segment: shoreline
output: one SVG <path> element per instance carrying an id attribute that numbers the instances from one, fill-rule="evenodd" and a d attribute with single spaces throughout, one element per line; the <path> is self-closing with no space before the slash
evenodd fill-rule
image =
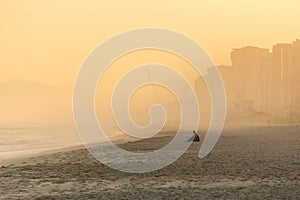
<path id="1" fill-rule="evenodd" d="M 29 154 L 25 154 L 21 157 L 17 157 L 0 160 L 0 167 L 6 167 L 12 165 L 16 166 L 20 165 L 24 162 L 28 163 L 28 161 L 41 158 L 41 157 L 50 156 L 54 154 L 68 152 L 76 150 L 82 150 L 87 148 L 82 144 L 75 144 L 73 145 L 65 146 L 48 149 L 42 149 L 38 152 L 33 153 Z M 110 138 L 112 142 L 116 145 L 123 145 L 127 143 L 138 142 L 136 141 L 148 140 L 152 138 L 147 139 L 143 139 L 131 138 L 127 140 L 124 140 L 124 138 Z M 157 134 L 158 135 L 153 138 L 167 137 L 166 136 L 172 137 L 173 131 L 164 131 L 166 132 L 161 132 Z M 106 142 L 101 142 L 98 144 L 104 143 Z"/>
<path id="2" fill-rule="evenodd" d="M 21 157 L 17 157 L 0 160 L 0 167 L 6 167 L 12 165 L 19 165 L 23 162 L 28 162 L 29 160 L 38 159 L 39 157 L 50 156 L 54 154 L 67 152 L 75 150 L 79 150 L 86 149 L 83 144 L 75 144 L 71 145 L 42 150 L 36 153 L 26 154 Z M 300 128 L 299 124 L 279 124 L 273 125 L 275 124 L 269 125 L 260 124 L 245 126 L 241 126 L 238 124 L 230 124 L 229 127 L 224 126 L 224 130 L 220 137 L 228 137 L 226 132 L 232 132 L 232 130 L 238 131 L 251 130 L 253 131 L 257 129 L 261 129 L 284 128 Z M 112 142 L 118 146 L 125 146 L 132 143 L 137 142 L 147 142 L 147 141 L 159 138 L 167 137 L 171 138 L 175 135 L 176 131 L 171 130 L 167 130 L 159 133 L 153 137 L 144 139 L 134 138 L 126 136 L 121 137 L 121 139 L 117 136 L 110 138 Z M 201 132 L 201 141 L 203 141 L 205 133 Z M 246 133 L 240 133 L 243 134 L 248 134 Z M 98 143 L 101 144 L 102 142 Z"/>
<path id="3" fill-rule="evenodd" d="M 85 147 L 83 145 L 77 144 L 79 145 L 74 145 L 63 147 L 59 147 L 51 149 L 46 150 L 42 150 L 42 151 L 30 154 L 27 154 L 21 157 L 10 158 L 6 159 L 0 161 L 0 167 L 6 167 L 12 165 L 19 165 L 23 162 L 24 162 L 28 161 L 32 159 L 36 159 L 40 157 L 46 156 L 50 156 L 54 154 L 62 152 L 62 153 L 65 152 L 82 149 Z"/>

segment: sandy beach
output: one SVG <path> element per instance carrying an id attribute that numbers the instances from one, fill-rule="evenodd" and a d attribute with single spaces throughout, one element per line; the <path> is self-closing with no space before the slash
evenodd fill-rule
<path id="1" fill-rule="evenodd" d="M 158 171 L 142 174 L 130 174 L 114 170 L 105 166 L 92 157 L 87 151 L 81 147 L 71 149 L 16 161 L 0 168 L 0 199 L 300 199 L 300 126 L 267 126 L 265 127 L 258 127 L 231 129 L 225 130 L 216 146 L 209 156 L 203 159 L 197 157 L 201 143 L 193 143 L 187 152 L 173 164 Z M 172 135 L 119 144 L 122 148 L 132 151 L 152 151 L 160 148 L 172 140 Z M 203 140 L 204 135 L 200 135 Z"/>

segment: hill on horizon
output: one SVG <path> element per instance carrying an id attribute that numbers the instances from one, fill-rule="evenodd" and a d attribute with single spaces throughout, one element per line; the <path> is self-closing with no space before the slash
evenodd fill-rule
<path id="1" fill-rule="evenodd" d="M 0 111 L 1 109 L 0 117 L 1 123 L 16 123 L 41 124 L 50 125 L 57 124 L 66 125 L 72 123 L 72 88 L 64 87 L 50 86 L 39 82 L 19 79 L 12 79 L 7 81 L 0 83 Z"/>

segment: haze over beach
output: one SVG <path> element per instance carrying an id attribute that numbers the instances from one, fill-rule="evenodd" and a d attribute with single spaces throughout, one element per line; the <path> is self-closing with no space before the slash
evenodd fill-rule
<path id="1" fill-rule="evenodd" d="M 123 1 L 69 1 L 56 2 L 48 0 L 7 1 L 0 1 L 0 143 L 0 199 L 220 199 L 300 199 L 300 26 L 296 26 L 300 19 L 300 2 L 296 0 L 278 1 L 248 1 L 222 0 L 176 2 L 168 0 L 139 1 L 135 0 Z M 92 128 L 84 131 L 74 122 L 75 116 L 73 111 L 77 101 L 73 99 L 80 70 L 97 46 L 118 34 L 146 27 L 168 29 L 183 34 L 198 43 L 212 59 L 214 66 L 201 66 L 208 68 L 207 73 L 202 76 L 187 58 L 165 49 L 145 48 L 128 52 L 114 59 L 99 79 L 95 94 L 93 107 L 99 124 L 106 137 L 89 138 L 90 144 L 84 140 L 94 133 Z M 93 153 L 109 144 L 106 139 L 125 150 L 136 153 L 148 153 L 155 152 L 172 143 L 183 120 L 183 109 L 189 110 L 187 123 L 199 122 L 198 128 L 184 128 L 181 134 L 189 141 L 193 141 L 193 131 L 200 136 L 200 142 L 195 142 L 173 163 L 163 168 L 145 173 L 129 173 L 111 168 L 103 163 L 114 163 L 132 169 L 146 161 L 155 166 L 156 159 L 126 160 L 127 156 L 113 155 L 113 151 L 106 152 L 105 162 L 100 162 Z M 210 94 L 205 79 L 215 66 L 223 80 L 226 97 L 226 117 L 223 130 L 218 141 L 208 156 L 199 159 L 198 155 L 201 147 L 205 147 L 212 138 L 217 138 L 215 131 L 210 139 L 206 133 L 211 123 L 213 108 L 219 112 L 221 105 L 212 105 L 211 99 L 221 94 Z M 122 78 L 128 76 L 128 72 L 136 73 L 123 88 L 130 89 L 134 83 L 142 80 L 155 83 L 137 87 L 130 97 L 125 89 L 119 92 L 117 108 L 129 113 L 134 123 L 129 122 L 125 115 L 117 119 L 112 110 L 116 105 L 112 103 L 116 87 Z M 134 72 L 135 68 L 147 64 L 158 64 L 167 66 L 186 80 L 186 85 L 170 73 L 162 73 L 149 65 L 142 70 Z M 143 130 L 134 137 L 126 134 L 119 125 L 137 125 L 133 130 Z M 162 161 L 166 161 L 182 149 L 180 143 L 178 148 L 171 148 L 170 156 L 165 158 L 163 153 L 156 154 Z M 156 104 L 163 105 L 167 120 L 162 123 L 163 113 L 150 110 Z M 157 83 L 162 79 L 169 81 L 178 93 Z M 198 108 L 193 107 L 193 100 L 189 92 L 194 91 Z M 101 58 L 120 49 L 108 48 Z M 205 56 L 191 52 L 192 57 L 204 59 Z M 85 123 L 92 124 L 93 120 L 86 116 Z M 179 93 L 187 100 L 188 104 L 183 104 Z M 200 118 L 194 121 L 193 113 L 199 114 Z M 191 49 L 183 45 L 178 49 Z M 137 42 L 137 38 L 127 42 Z M 81 99 L 89 99 L 84 94 Z M 155 134 L 150 131 L 160 129 Z M 155 136 L 147 138 L 150 133 Z M 91 146 L 96 149 L 85 149 Z M 214 84 L 217 80 L 208 83 Z"/>

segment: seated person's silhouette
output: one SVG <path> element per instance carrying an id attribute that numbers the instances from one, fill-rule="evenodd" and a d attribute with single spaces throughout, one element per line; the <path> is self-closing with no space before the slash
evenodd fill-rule
<path id="1" fill-rule="evenodd" d="M 200 138 L 196 131 L 194 129 L 193 134 L 195 135 L 191 136 L 193 137 L 188 140 L 190 142 L 191 141 L 196 142 L 200 142 Z"/>

